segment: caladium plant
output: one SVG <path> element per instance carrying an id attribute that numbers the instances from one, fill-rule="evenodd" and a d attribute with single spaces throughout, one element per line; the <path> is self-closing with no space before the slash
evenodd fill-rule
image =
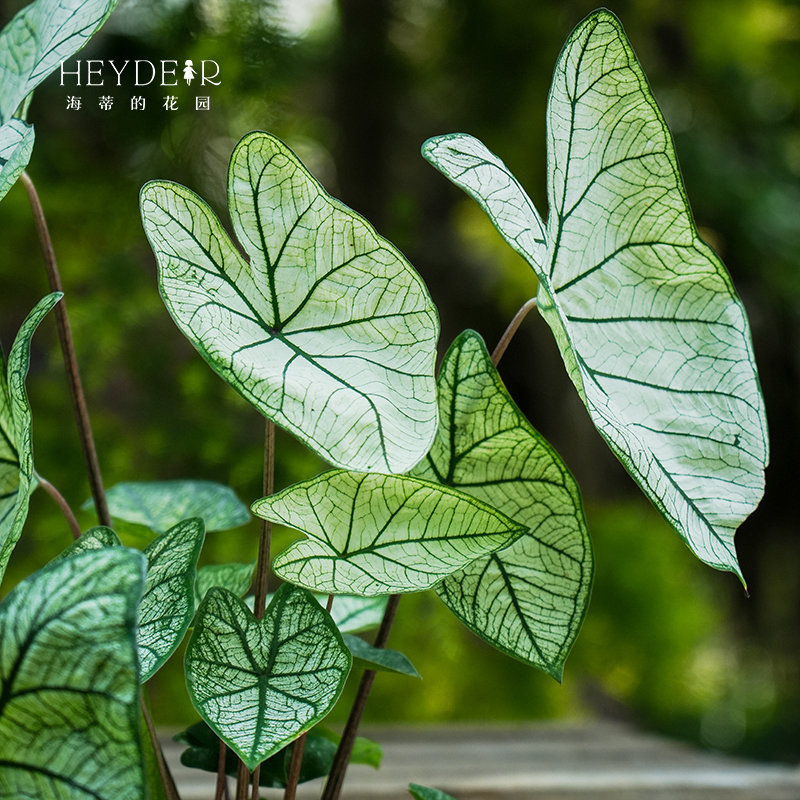
<path id="1" fill-rule="evenodd" d="M 578 487 L 567 466 L 512 400 L 479 333 L 468 329 L 453 342 L 434 376 L 438 316 L 423 281 L 401 253 L 357 214 L 331 197 L 285 144 L 269 133 L 247 134 L 233 151 L 229 171 L 230 235 L 209 205 L 188 188 L 166 181 L 150 181 L 141 192 L 142 223 L 158 264 L 160 292 L 173 319 L 208 364 L 266 418 L 265 496 L 251 505 L 263 522 L 257 563 L 196 566 L 206 531 L 232 529 L 248 520 L 247 510 L 227 488 L 201 480 L 118 484 L 96 506 L 108 523 L 89 530 L 0 603 L 0 797 L 178 797 L 160 753 L 139 687 L 173 654 L 190 628 L 185 664 L 189 695 L 203 721 L 183 735 L 192 745 L 186 764 L 220 769 L 219 793 L 236 754 L 240 798 L 254 785 L 287 785 L 329 772 L 324 800 L 337 799 L 375 670 L 418 676 L 408 657 L 384 648 L 400 594 L 433 589 L 465 625 L 500 650 L 559 679 L 589 603 L 594 563 Z M 597 11 L 575 29 L 558 59 L 548 102 L 548 217 L 545 223 L 502 160 L 468 134 L 442 135 L 425 142 L 422 155 L 480 204 L 509 244 L 529 262 L 538 279 L 537 307 L 555 334 L 567 371 L 602 437 L 700 560 L 741 576 L 733 534 L 761 497 L 768 452 L 766 426 L 747 318 L 722 263 L 697 236 L 669 132 L 620 24 L 609 11 Z M 37 83 L 100 25 L 114 4 L 37 0 L 0 32 L 0 197 L 29 158 L 33 133 L 16 114 Z M 23 528 L 30 492 L 42 478 L 33 470 L 31 415 L 23 387 L 32 332 L 61 295 L 53 293 L 40 302 L 23 325 L 0 381 L 0 575 Z M 336 468 L 274 493 L 274 423 L 291 433 Z M 353 665 L 366 669 L 337 752 L 325 734 L 316 734 L 304 761 L 304 736 L 337 702 Z M 273 572 L 285 582 L 268 596 L 271 524 L 293 527 L 307 535 L 275 558 Z M 145 526 L 155 537 L 141 554 L 122 546 L 109 521 Z M 412 797 L 446 798 L 441 791 L 411 784 Z M 61 702 L 75 709 L 74 725 L 62 714 Z M 379 627 L 373 643 L 355 635 Z M 246 596 L 255 569 L 255 598 Z"/>

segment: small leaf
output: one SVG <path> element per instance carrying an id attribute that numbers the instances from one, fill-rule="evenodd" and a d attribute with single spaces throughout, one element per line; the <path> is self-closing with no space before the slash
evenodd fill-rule
<path id="1" fill-rule="evenodd" d="M 474 138 L 459 133 L 430 140 L 422 147 L 426 158 L 479 201 L 509 244 L 528 260 L 539 278 L 538 307 L 553 331 L 568 372 L 601 435 L 654 504 L 704 563 L 742 576 L 734 546 L 734 532 L 761 500 L 768 454 L 767 428 L 746 313 L 720 260 L 698 235 L 683 186 L 670 133 L 618 19 L 605 9 L 592 13 L 570 36 L 559 57 L 548 102 L 548 217 L 546 233 L 533 204 L 503 163 Z"/>
<path id="2" fill-rule="evenodd" d="M 177 647 L 188 628 L 194 614 L 194 587 L 197 574 L 196 567 L 205 534 L 202 519 L 197 518 L 185 520 L 158 537 L 144 549 L 148 564 L 147 579 L 139 611 L 138 643 L 142 682 L 147 681 L 162 666 Z"/>
<path id="3" fill-rule="evenodd" d="M 360 637 L 344 633 L 343 640 L 353 655 L 356 664 L 364 669 L 393 672 L 419 678 L 421 677 L 408 658 L 401 652 L 394 650 L 374 647 Z"/>
<path id="4" fill-rule="evenodd" d="M 508 547 L 477 560 L 447 578 L 435 588 L 440 597 L 470 629 L 502 651 L 546 671 L 560 681 L 565 659 L 577 636 L 588 605 L 593 573 L 593 558 L 578 487 L 561 458 L 520 412 L 503 384 L 479 334 L 467 330 L 457 338 L 443 360 L 439 376 L 440 430 L 430 452 L 413 474 L 456 487 L 488 503 L 526 527 L 526 533 Z"/>
<path id="5" fill-rule="evenodd" d="M 340 695 L 351 666 L 351 657 L 330 617 L 309 592 L 284 583 L 277 591 L 262 620 L 257 620 L 242 601 L 230 592 L 216 587 L 209 591 L 198 610 L 186 655 L 187 686 L 194 706 L 211 727 L 239 756 L 251 770 L 315 724 L 328 713 Z"/>
<path id="6" fill-rule="evenodd" d="M 40 300 L 22 324 L 9 355 L 7 377 L 4 373 L 2 357 L 0 353 L 0 581 L 3 575 L 10 556 L 19 538 L 27 515 L 30 495 L 34 488 L 32 430 L 31 412 L 25 389 L 25 383 L 30 361 L 30 343 L 34 332 L 44 317 L 63 295 L 59 293 L 53 293 Z"/>
<path id="7" fill-rule="evenodd" d="M 35 137 L 33 127 L 20 120 L 14 119 L 0 126 L 0 200 L 7 194 L 29 162 L 31 155 Z"/>
<path id="8" fill-rule="evenodd" d="M 383 755 L 383 750 L 380 744 L 365 737 L 357 736 L 354 742 L 350 757 L 350 763 L 364 764 L 379 769 Z M 341 736 L 323 725 L 318 725 L 313 729 L 313 733 L 327 739 L 338 746 L 341 740 Z"/>
<path id="9" fill-rule="evenodd" d="M 360 216 L 329 196 L 282 141 L 258 131 L 248 135 L 236 146 L 230 162 L 228 191 L 230 212 L 236 234 L 250 258 L 242 257 L 212 211 L 198 196 L 178 184 L 152 181 L 141 190 L 141 208 L 145 230 L 158 262 L 161 293 L 173 319 L 214 370 L 267 417 L 285 428 L 334 465 L 360 470 L 403 472 L 424 457 L 436 428 L 435 382 L 433 376 L 438 319 L 424 283 L 403 256 Z"/>
<path id="10" fill-rule="evenodd" d="M 243 597 L 251 586 L 256 563 L 254 561 L 246 564 L 234 563 L 215 565 L 207 565 L 200 568 L 197 573 L 197 579 L 195 585 L 195 591 L 196 605 L 198 606 L 210 588 L 214 586 L 221 587 L 226 589 L 239 597 Z"/>
<path id="11" fill-rule="evenodd" d="M 145 791 L 139 728 L 139 688 L 135 639 L 136 609 L 144 584 L 144 558 L 135 551 L 114 547 L 81 554 L 52 563 L 19 584 L 0 606 L 0 795 L 7 798 L 126 800 L 141 800 Z"/>
<path id="12" fill-rule="evenodd" d="M 110 528 L 103 526 L 96 526 L 83 533 L 78 539 L 73 542 L 49 563 L 54 563 L 62 559 L 72 557 L 84 552 L 98 550 L 110 547 L 121 547 L 122 543 L 116 533 Z"/>
<path id="13" fill-rule="evenodd" d="M 348 595 L 336 595 L 330 612 L 333 619 L 341 633 L 360 633 L 378 627 L 382 622 L 389 596 L 363 597 Z M 327 602 L 327 595 L 318 595 L 317 598 L 324 607 Z"/>
<path id="14" fill-rule="evenodd" d="M 237 527 L 246 524 L 250 518 L 247 508 L 229 487 L 211 481 L 195 480 L 175 480 L 173 481 L 133 482 L 117 483 L 106 492 L 110 516 L 130 523 L 145 526 L 158 533 L 163 533 L 181 521 L 193 517 L 203 518 L 206 531 L 218 531 Z M 84 510 L 93 508 L 93 501 L 87 500 L 83 505 Z"/>
<path id="15" fill-rule="evenodd" d="M 0 123 L 7 122 L 31 92 L 62 62 L 74 55 L 102 25 L 113 10 L 117 0 L 37 0 L 21 10 L 0 32 Z"/>
<path id="16" fill-rule="evenodd" d="M 409 792 L 415 800 L 457 800 L 454 797 L 442 791 L 428 787 L 427 787 L 412 783 L 409 786 Z"/>
<path id="17" fill-rule="evenodd" d="M 370 595 L 422 591 L 481 556 L 505 546 L 520 536 L 525 528 L 483 502 L 451 488 L 404 476 L 329 471 L 308 482 L 296 484 L 277 494 L 256 501 L 251 507 L 256 515 L 303 531 L 311 538 L 295 543 L 276 557 L 272 569 L 285 580 L 322 592 Z"/>

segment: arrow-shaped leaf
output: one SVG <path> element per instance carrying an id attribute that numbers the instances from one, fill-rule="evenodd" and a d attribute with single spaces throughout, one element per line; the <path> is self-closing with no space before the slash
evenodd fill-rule
<path id="1" fill-rule="evenodd" d="M 42 299 L 34 308 L 22 324 L 9 355 L 7 375 L 4 375 L 2 357 L 0 353 L 0 581 L 12 551 L 18 540 L 27 516 L 30 494 L 34 488 L 32 430 L 31 412 L 25 389 L 25 383 L 30 361 L 30 343 L 34 332 L 43 318 L 61 297 L 61 293 L 53 293 Z"/>
<path id="2" fill-rule="evenodd" d="M 735 531 L 762 497 L 768 450 L 764 405 L 757 379 L 747 318 L 723 264 L 697 234 L 680 175 L 670 134 L 618 19 L 602 9 L 589 16 L 569 37 L 557 64 L 548 105 L 549 214 L 546 231 L 532 203 L 503 163 L 474 138 L 460 134 L 429 140 L 422 149 L 426 158 L 479 201 L 507 241 L 530 262 L 539 277 L 538 306 L 554 332 L 566 366 L 601 435 L 654 503 L 703 562 L 741 576 L 733 540 Z"/>
<path id="3" fill-rule="evenodd" d="M 161 295 L 177 324 L 211 366 L 266 416 L 281 425 L 335 465 L 369 471 L 403 472 L 419 461 L 427 451 L 436 429 L 435 383 L 433 376 L 438 319 L 423 282 L 401 254 L 361 217 L 329 196 L 283 143 L 266 133 L 250 133 L 236 146 L 230 163 L 228 194 L 234 230 L 251 258 L 242 257 L 210 208 L 189 189 L 167 182 L 148 183 L 141 192 L 143 224 L 158 261 Z"/>
<path id="4" fill-rule="evenodd" d="M 72 557 L 85 552 L 90 551 L 98 550 L 109 547 L 121 547 L 122 543 L 116 533 L 110 528 L 103 526 L 96 526 L 86 531 L 59 554 L 49 563 L 54 563 L 62 559 Z"/>
<path id="5" fill-rule="evenodd" d="M 195 611 L 194 590 L 197 573 L 197 562 L 204 539 L 205 529 L 201 519 L 195 518 L 181 522 L 151 542 L 144 551 L 148 563 L 147 580 L 139 611 L 138 643 L 142 682 L 147 681 L 166 661 L 181 641 L 191 621 Z"/>
<path id="6" fill-rule="evenodd" d="M 421 677 L 416 669 L 407 657 L 402 653 L 396 650 L 375 647 L 359 637 L 351 634 L 344 634 L 343 639 L 353 656 L 356 665 L 371 670 L 393 672 L 419 678 Z"/>
<path id="7" fill-rule="evenodd" d="M 29 162 L 35 138 L 33 127 L 20 120 L 14 119 L 0 126 L 0 199 L 3 198 L 16 181 Z"/>
<path id="8" fill-rule="evenodd" d="M 225 588 L 239 597 L 244 597 L 251 585 L 256 565 L 255 561 L 248 563 L 232 563 L 216 565 L 207 565 L 198 569 L 195 587 L 195 599 L 198 606 L 210 588 L 214 586 Z"/>
<path id="9" fill-rule="evenodd" d="M 196 710 L 252 771 L 257 765 L 310 728 L 326 715 L 340 695 L 351 666 L 351 656 L 332 620 L 309 592 L 285 583 L 279 588 L 261 620 L 257 620 L 239 597 L 216 586 L 209 591 L 198 610 L 186 655 L 186 676 L 189 693 Z"/>
<path id="10" fill-rule="evenodd" d="M 526 527 L 526 533 L 509 546 L 476 561 L 446 579 L 435 588 L 440 597 L 467 626 L 502 651 L 542 669 L 560 680 L 564 661 L 578 633 L 588 605 L 593 573 L 592 553 L 577 484 L 555 451 L 524 417 L 508 393 L 492 363 L 480 335 L 467 330 L 456 339 L 444 359 L 439 373 L 440 430 L 429 454 L 413 474 L 456 487 L 488 503 Z"/>
<path id="11" fill-rule="evenodd" d="M 336 595 L 330 613 L 340 632 L 354 634 L 376 628 L 381 624 L 387 606 L 388 596 L 363 597 L 350 595 Z M 316 597 L 323 606 L 327 603 L 327 595 L 320 595 Z"/>
<path id="12" fill-rule="evenodd" d="M 75 54 L 102 25 L 113 10 L 117 0 L 37 0 L 21 10 L 0 33 L 0 124 L 8 121 L 28 95 L 63 61 Z"/>
<path id="13" fill-rule="evenodd" d="M 200 480 L 172 480 L 172 481 L 126 482 L 116 484 L 107 491 L 107 499 L 110 515 L 117 519 L 147 527 L 158 533 L 163 533 L 183 520 L 193 517 L 202 517 L 207 531 L 225 530 L 246 524 L 250 518 L 247 508 L 239 499 L 232 489 L 216 482 Z M 82 507 L 93 508 L 93 502 L 89 499 Z"/>
<path id="14" fill-rule="evenodd" d="M 49 565 L 18 585 L 0 605 L 0 798 L 140 800 L 145 792 L 140 746 L 139 721 L 139 687 L 135 638 L 136 608 L 144 583 L 144 558 L 134 551 L 116 547 L 79 554 Z"/>
<path id="15" fill-rule="evenodd" d="M 277 494 L 256 501 L 251 508 L 256 515 L 303 531 L 311 538 L 293 544 L 275 558 L 273 569 L 285 580 L 326 593 L 353 593 L 366 596 L 422 591 L 476 559 L 512 543 L 526 528 L 478 499 L 451 488 L 412 477 L 331 471 L 307 482 L 296 484 Z"/>

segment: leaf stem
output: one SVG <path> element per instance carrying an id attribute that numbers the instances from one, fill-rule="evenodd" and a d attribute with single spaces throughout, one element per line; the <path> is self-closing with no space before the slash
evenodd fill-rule
<path id="1" fill-rule="evenodd" d="M 64 298 L 55 308 L 58 333 L 74 410 L 87 467 L 91 491 L 100 524 L 110 527 L 111 523 L 106 500 L 87 408 L 79 372 L 65 302 Z M 42 206 L 32 180 L 25 170 L 20 176 L 29 199 L 38 233 L 47 271 L 51 291 L 64 293 L 52 244 Z"/>
<path id="2" fill-rule="evenodd" d="M 243 762 L 240 760 L 238 765 L 237 778 L 237 787 L 235 800 L 247 800 L 248 789 L 250 781 L 250 772 Z"/>
<path id="3" fill-rule="evenodd" d="M 292 753 L 284 796 L 284 800 L 295 800 L 296 791 L 298 785 L 307 733 L 305 732 L 293 742 Z"/>
<path id="4" fill-rule="evenodd" d="M 217 778 L 215 800 L 222 800 L 226 794 L 227 784 L 227 778 L 225 770 L 226 757 L 227 753 L 227 747 L 224 741 L 220 738 L 219 743 L 219 748 Z"/>
<path id="5" fill-rule="evenodd" d="M 166 800 L 180 800 L 180 798 L 175 783 L 165 759 L 144 694 L 145 690 L 143 686 L 140 696 L 140 704 L 142 713 L 152 744 L 161 779 L 165 794 Z"/>
<path id="6" fill-rule="evenodd" d="M 56 487 L 37 473 L 35 473 L 36 480 L 39 484 L 51 497 L 56 503 L 66 519 L 72 533 L 74 539 L 78 539 L 81 534 L 80 526 L 65 498 L 61 494 Z"/>
<path id="7" fill-rule="evenodd" d="M 374 670 L 365 670 L 354 701 L 353 705 L 334 758 L 333 764 L 324 789 L 321 800 L 338 800 L 360 723 L 376 673 Z M 374 646 L 378 648 L 385 648 L 401 595 L 390 595 L 381 625 L 375 639 Z"/>
<path id="8" fill-rule="evenodd" d="M 531 310 L 537 306 L 536 298 L 531 298 L 519 309 L 499 341 L 491 357 L 492 363 L 497 366 L 505 351 L 524 319 Z"/>

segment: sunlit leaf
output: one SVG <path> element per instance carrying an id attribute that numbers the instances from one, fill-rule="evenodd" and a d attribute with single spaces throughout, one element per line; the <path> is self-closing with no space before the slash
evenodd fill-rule
<path id="1" fill-rule="evenodd" d="M 383 618 L 388 600 L 388 596 L 363 597 L 348 595 L 336 595 L 330 612 L 334 621 L 342 634 L 348 633 L 355 634 L 375 628 L 380 625 Z M 323 606 L 327 603 L 327 595 L 321 595 L 317 597 Z"/>
<path id="2" fill-rule="evenodd" d="M 409 786 L 409 792 L 415 800 L 457 800 L 454 797 L 440 790 L 412 783 Z"/>
<path id="3" fill-rule="evenodd" d="M 216 482 L 199 480 L 175 480 L 171 481 L 133 482 L 118 483 L 107 491 L 107 501 L 111 516 L 126 522 L 144 526 L 159 533 L 166 531 L 181 521 L 193 517 L 199 517 L 203 519 L 207 531 L 225 530 L 246 524 L 250 518 L 247 508 L 230 488 Z M 94 503 L 90 500 L 83 504 L 85 509 L 92 508 Z"/>
<path id="4" fill-rule="evenodd" d="M 136 609 L 144 583 L 144 560 L 140 553 L 117 547 L 78 554 L 49 565 L 12 589 L 0 608 L 0 797 L 45 800 L 140 800 L 145 795 L 139 727 L 139 687 L 135 638 Z"/>
<path id="5" fill-rule="evenodd" d="M 196 709 L 211 727 L 242 759 L 250 770 L 315 724 L 326 715 L 340 695 L 351 666 L 351 656 L 330 617 L 308 591 L 284 583 L 277 591 L 262 620 L 257 620 L 243 602 L 229 591 L 215 587 L 209 591 L 198 610 L 186 655 L 186 677 L 190 696 Z"/>
<path id="6" fill-rule="evenodd" d="M 39 323 L 61 297 L 61 293 L 53 293 L 42 299 L 34 308 L 22 324 L 9 355 L 7 373 L 4 375 L 2 357 L 0 353 L 0 581 L 12 551 L 18 540 L 27 516 L 30 494 L 34 488 L 32 430 L 31 412 L 25 388 L 25 379 L 29 368 L 31 339 Z"/>
<path id="7" fill-rule="evenodd" d="M 198 571 L 195 586 L 195 598 L 198 606 L 210 588 L 214 586 L 225 588 L 241 598 L 246 594 L 251 585 L 256 562 L 254 561 L 246 564 L 234 563 L 202 566 Z"/>
<path id="8" fill-rule="evenodd" d="M 477 634 L 505 652 L 542 669 L 560 680 L 565 660 L 581 626 L 589 600 L 593 571 L 593 558 L 578 487 L 560 457 L 524 417 L 508 393 L 492 363 L 481 337 L 473 331 L 466 331 L 457 338 L 444 358 L 439 375 L 440 429 L 430 453 L 412 474 L 456 487 L 488 503 L 526 527 L 527 533 L 508 547 L 476 561 L 445 579 L 435 590 L 457 616 Z"/>
<path id="9" fill-rule="evenodd" d="M 248 134 L 235 148 L 229 168 L 229 206 L 234 229 L 250 259 L 242 257 L 210 208 L 190 190 L 168 182 L 151 182 L 142 189 L 141 206 L 145 230 L 157 258 L 162 297 L 177 324 L 215 371 L 261 411 L 335 465 L 359 470 L 403 472 L 419 461 L 427 451 L 436 429 L 434 366 L 438 319 L 424 284 L 408 262 L 361 217 L 329 196 L 283 143 L 266 133 Z"/>
<path id="10" fill-rule="evenodd" d="M 194 590 L 197 571 L 197 562 L 204 539 L 205 532 L 202 520 L 195 518 L 182 521 L 149 544 L 144 551 L 148 563 L 147 580 L 139 611 L 138 643 L 142 682 L 148 680 L 166 661 L 181 641 L 191 621 L 195 611 Z"/>
<path id="11" fill-rule="evenodd" d="M 669 131 L 618 20 L 604 9 L 587 17 L 568 39 L 556 67 L 548 108 L 549 215 L 546 230 L 528 197 L 501 161 L 474 138 L 458 133 L 428 141 L 423 150 L 425 157 L 479 201 L 507 241 L 530 262 L 539 279 L 538 306 L 554 332 L 568 372 L 602 436 L 649 497 L 703 562 L 741 576 L 733 540 L 735 530 L 762 498 L 768 451 L 766 424 L 746 313 L 719 258 L 698 237 L 678 168 Z"/>
<path id="12" fill-rule="evenodd" d="M 73 542 L 51 561 L 51 563 L 89 551 L 97 550 L 109 547 L 122 546 L 120 539 L 112 529 L 104 526 L 96 526 L 86 531 L 77 539 Z"/>
<path id="13" fill-rule="evenodd" d="M 375 647 L 359 637 L 349 634 L 343 634 L 344 642 L 350 650 L 357 666 L 367 669 L 372 670 L 393 672 L 419 678 L 421 677 L 408 658 L 402 653 L 395 650 Z"/>
<path id="14" fill-rule="evenodd" d="M 30 93 L 64 61 L 74 55 L 102 25 L 113 10 L 117 0 L 37 0 L 21 10 L 0 32 L 0 123 L 7 122 Z"/>
<path id="15" fill-rule="evenodd" d="M 509 544 L 523 533 L 525 528 L 483 502 L 452 488 L 405 476 L 356 473 L 334 470 L 253 503 L 254 514 L 305 532 L 310 538 L 293 544 L 274 559 L 273 568 L 282 579 L 318 591 L 332 593 L 353 593 L 367 596 L 425 590 L 473 560 Z"/>
<path id="16" fill-rule="evenodd" d="M 29 162 L 35 138 L 33 127 L 20 120 L 13 119 L 0 126 L 0 199 L 3 198 L 16 181 Z"/>

